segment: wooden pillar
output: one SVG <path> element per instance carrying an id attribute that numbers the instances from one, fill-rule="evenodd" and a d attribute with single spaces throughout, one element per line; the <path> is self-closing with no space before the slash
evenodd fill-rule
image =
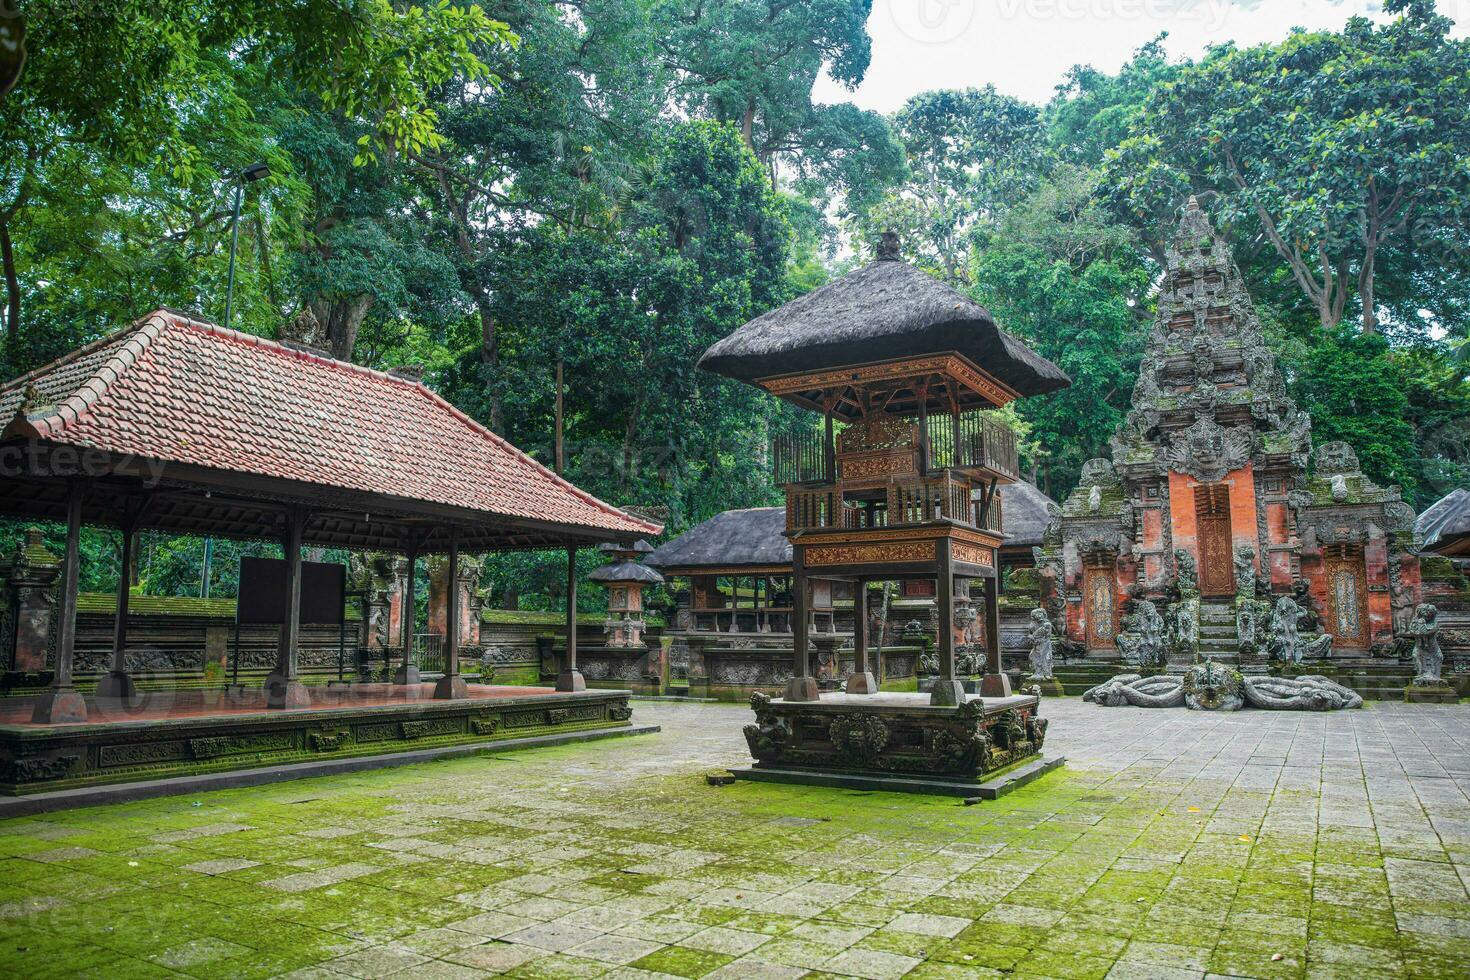
<path id="1" fill-rule="evenodd" d="M 951 541 L 946 537 L 937 541 L 938 561 L 936 584 L 936 601 L 940 622 L 937 653 L 939 675 L 935 680 L 930 703 L 937 705 L 956 705 L 964 703 L 965 695 L 962 683 L 956 677 L 953 621 L 954 613 L 954 576 Z"/>
<path id="2" fill-rule="evenodd" d="M 878 684 L 869 664 L 868 647 L 868 590 L 866 580 L 859 578 L 856 583 L 856 589 L 854 597 L 854 631 L 853 638 L 855 655 L 854 670 L 848 679 L 845 690 L 849 694 L 872 694 L 878 692 Z"/>
<path id="3" fill-rule="evenodd" d="M 916 392 L 919 398 L 918 413 L 919 437 L 919 455 L 918 468 L 921 476 L 927 476 L 930 468 L 930 445 L 927 400 L 927 387 L 922 387 Z M 926 512 L 928 505 L 926 499 L 924 506 Z"/>
<path id="4" fill-rule="evenodd" d="M 86 721 L 88 716 L 85 700 L 74 688 L 72 680 L 80 554 L 79 543 L 82 509 L 85 487 L 81 480 L 73 479 L 68 486 L 67 511 L 67 537 L 63 562 L 61 590 L 57 610 L 57 649 L 55 673 L 50 689 L 38 699 L 33 709 L 32 723 L 54 724 Z"/>
<path id="5" fill-rule="evenodd" d="M 585 679 L 577 667 L 577 589 L 576 546 L 567 548 L 566 629 L 566 652 L 561 671 L 557 679 L 556 690 L 560 692 L 571 692 L 582 691 L 586 689 Z"/>
<path id="6" fill-rule="evenodd" d="M 785 700 L 806 702 L 819 700 L 819 690 L 816 679 L 810 670 L 809 645 L 811 626 L 809 585 L 804 564 L 804 547 L 793 543 L 792 610 L 792 624 L 794 649 L 793 664 L 793 677 L 788 683 L 785 694 Z"/>
<path id="7" fill-rule="evenodd" d="M 400 685 L 416 685 L 420 683 L 420 670 L 413 660 L 413 652 L 412 648 L 415 626 L 416 597 L 415 593 L 416 579 L 415 568 L 418 555 L 418 544 L 416 540 L 406 548 L 406 571 L 403 591 L 400 597 L 400 624 L 403 648 L 403 662 L 394 674 L 393 683 Z"/>
<path id="8" fill-rule="evenodd" d="M 1013 694 L 1009 678 L 1002 670 L 999 599 L 1001 567 L 998 549 L 992 549 L 992 576 L 984 580 L 984 594 L 986 606 L 986 669 L 981 682 L 981 696 L 986 697 L 1008 697 Z"/>
<path id="9" fill-rule="evenodd" d="M 825 480 L 828 485 L 836 483 L 836 461 L 832 398 L 829 398 L 825 413 L 824 426 L 824 460 Z"/>
<path id="10" fill-rule="evenodd" d="M 136 697 L 136 686 L 127 671 L 125 658 L 130 596 L 130 571 L 134 557 L 135 523 L 130 519 L 125 519 L 120 525 L 121 547 L 119 579 L 116 600 L 114 631 L 114 647 L 109 672 L 99 680 L 96 692 L 97 699 L 130 700 Z"/>
<path id="11" fill-rule="evenodd" d="M 467 686 L 460 675 L 459 664 L 460 630 L 459 585 L 459 533 L 457 528 L 451 528 L 448 555 L 448 568 L 446 574 L 446 646 L 444 675 L 436 684 L 434 695 L 435 699 L 461 699 L 467 697 Z"/>
<path id="12" fill-rule="evenodd" d="M 286 530 L 282 540 L 286 572 L 285 582 L 286 604 L 279 635 L 277 664 L 273 672 L 268 676 L 265 689 L 267 706 L 271 708 L 302 708 L 310 706 L 310 696 L 299 679 L 299 630 L 301 591 L 301 556 L 305 519 L 305 515 L 299 509 L 293 509 L 288 513 Z"/>

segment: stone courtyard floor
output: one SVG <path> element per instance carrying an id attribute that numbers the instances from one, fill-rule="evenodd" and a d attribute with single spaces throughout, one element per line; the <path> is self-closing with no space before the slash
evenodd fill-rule
<path id="1" fill-rule="evenodd" d="M 1470 706 L 1377 705 L 1332 715 L 1103 708 L 1062 698 L 1046 702 L 1052 752 L 1068 755 L 1067 767 L 997 802 L 968 807 L 950 799 L 755 784 L 709 787 L 704 772 L 743 762 L 745 707 L 635 702 L 635 721 L 663 724 L 659 735 L 515 752 L 0 822 L 0 974 L 9 976 L 402 977 L 980 977 L 1004 974 L 1058 977 L 1463 977 L 1470 974 Z"/>

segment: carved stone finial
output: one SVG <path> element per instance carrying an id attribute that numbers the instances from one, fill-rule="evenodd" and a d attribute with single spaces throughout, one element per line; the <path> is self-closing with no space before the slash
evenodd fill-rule
<path id="1" fill-rule="evenodd" d="M 1197 196 L 1191 195 L 1187 204 L 1186 210 L 1190 212 L 1198 212 L 1200 208 L 1199 202 Z"/>
<path id="2" fill-rule="evenodd" d="M 888 230 L 882 233 L 877 244 L 875 253 L 877 261 L 896 261 L 900 259 L 900 239 L 896 231 Z"/>

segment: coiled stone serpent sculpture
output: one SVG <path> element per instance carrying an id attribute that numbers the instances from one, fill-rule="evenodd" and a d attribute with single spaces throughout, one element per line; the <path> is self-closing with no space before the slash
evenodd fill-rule
<path id="1" fill-rule="evenodd" d="M 1361 707 L 1363 700 L 1356 692 L 1320 675 L 1305 675 L 1293 678 L 1257 676 L 1246 677 L 1232 668 L 1209 661 L 1192 665 L 1183 675 L 1159 675 L 1144 677 L 1138 674 L 1120 674 L 1088 690 L 1083 696 L 1084 700 L 1107 706 L 1170 707 L 1186 706 L 1192 710 L 1238 710 L 1247 705 L 1260 709 L 1322 711 Z"/>

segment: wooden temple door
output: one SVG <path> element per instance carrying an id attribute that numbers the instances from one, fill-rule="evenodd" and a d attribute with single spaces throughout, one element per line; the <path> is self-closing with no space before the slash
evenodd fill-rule
<path id="1" fill-rule="evenodd" d="M 1210 484 L 1195 487 L 1195 498 L 1199 562 L 1198 575 L 1201 595 L 1207 597 L 1227 597 L 1234 594 L 1235 588 L 1228 487 L 1223 484 Z"/>
<path id="2" fill-rule="evenodd" d="M 1327 589 L 1327 613 L 1324 628 L 1334 636 L 1334 645 L 1341 648 L 1364 649 L 1368 648 L 1366 597 L 1366 580 L 1363 556 L 1351 549 L 1333 548 L 1324 555 L 1324 567 Z"/>
<path id="3" fill-rule="evenodd" d="M 1086 645 L 1089 650 L 1114 649 L 1117 631 L 1116 606 L 1111 569 L 1102 566 L 1084 568 L 1083 592 Z"/>

